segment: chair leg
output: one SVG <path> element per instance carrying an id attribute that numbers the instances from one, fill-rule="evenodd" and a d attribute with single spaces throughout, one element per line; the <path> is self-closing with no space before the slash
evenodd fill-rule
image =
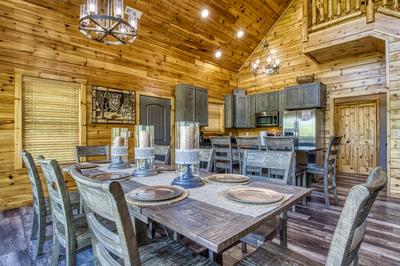
<path id="1" fill-rule="evenodd" d="M 325 207 L 327 208 L 331 207 L 329 205 L 329 197 L 328 176 L 325 174 L 323 178 L 324 193 L 325 201 Z"/>
<path id="2" fill-rule="evenodd" d="M 38 214 L 36 210 L 35 209 L 34 207 L 33 212 L 33 221 L 32 225 L 31 234 L 30 240 L 33 240 L 37 238 L 38 236 L 37 237 L 38 227 Z"/>
<path id="3" fill-rule="evenodd" d="M 247 253 L 247 243 L 243 242 L 241 242 L 241 248 L 243 253 Z"/>
<path id="4" fill-rule="evenodd" d="M 58 263 L 60 252 L 61 245 L 60 244 L 54 232 L 53 235 L 53 252 L 52 254 L 51 265 L 54 266 L 58 265 Z"/>
<path id="5" fill-rule="evenodd" d="M 42 255 L 43 251 L 43 246 L 46 239 L 46 217 L 45 213 L 41 213 L 38 217 L 38 229 L 36 251 L 35 250 L 36 256 L 38 256 Z"/>
<path id="6" fill-rule="evenodd" d="M 66 253 L 66 265 L 69 266 L 75 266 L 76 264 L 76 241 L 72 240 L 67 242 Z"/>
<path id="7" fill-rule="evenodd" d="M 338 199 L 337 192 L 336 177 L 336 172 L 335 170 L 332 177 L 332 181 L 333 189 L 334 197 L 335 205 L 337 205 Z"/>

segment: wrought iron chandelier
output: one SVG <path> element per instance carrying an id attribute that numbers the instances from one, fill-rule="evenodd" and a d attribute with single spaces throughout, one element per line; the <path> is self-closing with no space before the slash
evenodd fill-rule
<path id="1" fill-rule="evenodd" d="M 80 15 L 79 28 L 82 33 L 90 39 L 110 45 L 118 45 L 131 43 L 136 39 L 137 33 L 138 21 L 142 14 L 141 12 L 132 8 L 127 6 L 124 11 L 123 0 L 103 0 L 103 8 L 99 9 L 97 0 L 87 0 L 87 4 L 82 4 L 80 8 Z M 125 15 L 127 16 L 127 20 L 125 19 Z"/>
<path id="2" fill-rule="evenodd" d="M 253 74 L 255 77 L 260 74 L 263 74 L 267 76 L 270 75 L 274 74 L 278 74 L 280 69 L 280 61 L 278 58 L 274 58 L 271 53 L 269 49 L 269 44 L 266 40 L 263 46 L 262 57 L 265 52 L 266 49 L 266 61 L 264 65 L 260 65 L 260 59 L 255 60 L 257 61 L 252 62 L 251 67 Z"/>

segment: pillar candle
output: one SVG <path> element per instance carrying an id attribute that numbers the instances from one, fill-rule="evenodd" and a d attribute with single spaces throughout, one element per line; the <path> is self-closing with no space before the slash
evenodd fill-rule
<path id="1" fill-rule="evenodd" d="M 138 146 L 142 148 L 146 147 L 150 147 L 150 132 L 144 131 L 145 130 L 140 130 L 139 133 L 139 144 Z"/>
<path id="2" fill-rule="evenodd" d="M 180 129 L 180 149 L 193 149 L 194 147 L 195 132 L 195 128 L 191 126 L 181 126 Z"/>

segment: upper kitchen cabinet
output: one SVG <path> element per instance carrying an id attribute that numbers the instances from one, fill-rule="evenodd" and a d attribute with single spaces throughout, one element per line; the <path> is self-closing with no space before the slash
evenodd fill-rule
<path id="1" fill-rule="evenodd" d="M 279 111 L 279 93 L 277 92 L 271 92 L 269 93 L 255 94 L 256 99 L 255 100 L 256 107 L 255 108 L 255 112 L 257 113 L 266 112 L 270 112 Z"/>
<path id="2" fill-rule="evenodd" d="M 255 127 L 255 105 L 256 99 L 254 95 L 249 96 L 243 95 L 228 95 L 224 98 L 225 100 L 224 105 L 225 115 L 224 113 L 225 121 L 225 128 L 251 128 Z"/>
<path id="3" fill-rule="evenodd" d="M 175 96 L 176 98 L 176 121 L 195 121 L 199 122 L 200 126 L 208 126 L 208 90 L 184 84 L 180 84 L 176 86 Z"/>
<path id="4" fill-rule="evenodd" d="M 299 109 L 316 108 L 325 107 L 326 103 L 325 99 L 326 91 L 326 87 L 323 83 L 317 82 L 312 83 L 302 84 L 285 88 L 285 109 L 288 110 L 295 109 Z"/>
<path id="5" fill-rule="evenodd" d="M 286 91 L 282 90 L 278 92 L 279 96 L 279 126 L 282 127 L 283 125 L 283 116 L 285 108 L 285 92 Z"/>

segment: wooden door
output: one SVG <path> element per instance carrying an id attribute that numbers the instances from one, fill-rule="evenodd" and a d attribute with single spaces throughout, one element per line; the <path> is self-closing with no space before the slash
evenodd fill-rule
<path id="1" fill-rule="evenodd" d="M 370 102 L 368 103 L 363 103 L 339 105 L 335 107 L 335 129 L 336 135 L 343 136 L 340 146 L 339 151 L 338 168 L 340 172 L 359 174 L 368 174 L 371 169 L 377 165 L 378 149 L 377 110 L 377 106 L 376 102 Z"/>
<path id="2" fill-rule="evenodd" d="M 171 101 L 168 99 L 156 97 L 146 96 L 140 95 L 140 125 L 154 125 L 154 143 L 158 145 L 171 145 Z"/>

